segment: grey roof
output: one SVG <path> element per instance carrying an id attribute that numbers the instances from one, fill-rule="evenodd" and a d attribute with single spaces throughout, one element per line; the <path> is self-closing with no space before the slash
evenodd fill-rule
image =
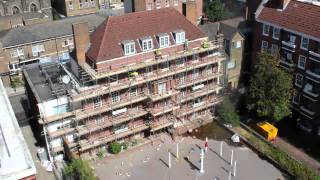
<path id="1" fill-rule="evenodd" d="M 224 34 L 225 39 L 231 40 L 236 33 L 238 32 L 241 34 L 245 34 L 245 19 L 242 17 L 238 17 L 236 18 L 230 19 L 218 22 L 205 24 L 199 26 L 202 31 L 206 33 L 209 38 L 209 40 L 213 40 L 215 39 L 218 32 L 220 32 Z"/>
<path id="2" fill-rule="evenodd" d="M 0 16 L 0 21 L 3 20 L 21 18 L 28 20 L 32 19 L 36 19 L 47 18 L 49 17 L 45 17 L 46 15 L 42 13 L 36 12 L 26 12 L 28 13 L 19 14 L 4 16 Z"/>
<path id="3" fill-rule="evenodd" d="M 21 44 L 29 43 L 37 41 L 45 40 L 46 39 L 55 38 L 72 34 L 72 24 L 78 22 L 89 22 L 89 30 L 93 30 L 103 22 L 106 19 L 96 14 L 89 14 L 91 15 L 86 15 L 68 18 L 51 22 L 49 22 L 19 27 L 3 31 L 0 31 L 0 41 L 4 47 L 15 46 Z"/>

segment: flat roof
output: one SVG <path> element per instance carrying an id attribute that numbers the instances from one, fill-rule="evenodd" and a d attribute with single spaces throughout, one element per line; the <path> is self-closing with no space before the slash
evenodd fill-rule
<path id="1" fill-rule="evenodd" d="M 2 81 L 0 77 L 0 101 L 1 105 L 0 118 L 0 164 L 1 162 L 0 171 L 0 180 L 6 180 L 21 179 L 25 177 L 31 176 L 36 174 L 36 169 L 29 150 L 25 141 L 22 133 L 19 126 L 10 102 Z"/>

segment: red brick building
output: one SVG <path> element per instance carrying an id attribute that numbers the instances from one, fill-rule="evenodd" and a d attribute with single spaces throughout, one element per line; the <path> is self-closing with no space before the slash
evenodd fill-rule
<path id="1" fill-rule="evenodd" d="M 225 57 L 222 44 L 223 40 L 219 39 L 210 42 L 204 33 L 173 8 L 161 8 L 163 9 L 132 13 L 120 16 L 110 16 L 89 36 L 87 23 L 73 24 L 76 60 L 71 62 L 71 70 L 73 75 L 66 79 L 67 84 L 71 79 L 74 88 L 63 90 L 59 96 L 53 96 L 49 92 L 50 100 L 39 100 L 44 93 L 37 93 L 41 96 L 35 96 L 41 119 L 39 121 L 48 131 L 49 154 L 53 157 L 70 150 L 75 153 L 94 155 L 97 150 L 105 147 L 112 141 L 125 141 L 130 142 L 136 139 L 143 139 L 151 134 L 166 131 L 173 133 L 181 133 L 191 128 L 212 120 L 212 110 L 221 100 L 220 93 L 223 88 L 225 67 L 224 63 Z M 43 86 L 36 87 L 41 83 L 33 78 L 39 70 L 34 71 L 30 69 L 25 71 L 29 92 L 43 91 Z M 53 68 L 57 67 L 41 67 L 49 77 L 54 77 Z M 72 73 L 63 73 L 67 75 L 59 75 L 64 77 Z M 50 80 L 54 83 L 60 78 Z M 58 72 L 62 69 L 67 72 L 66 68 L 61 68 Z M 43 78 L 43 82 L 49 81 Z"/>
<path id="2" fill-rule="evenodd" d="M 293 0 L 270 0 L 272 1 L 262 2 L 258 8 L 255 15 L 255 24 L 254 33 L 255 41 L 253 46 L 254 52 L 258 52 L 262 50 L 266 50 L 272 53 L 280 53 L 280 65 L 285 69 L 291 70 L 294 80 L 295 93 L 292 100 L 292 104 L 294 115 L 298 120 L 298 126 L 307 132 L 311 133 L 313 132 L 320 135 L 320 123 L 319 119 L 320 111 L 319 97 L 320 89 L 320 10 L 320 3 L 311 1 L 305 2 Z"/>

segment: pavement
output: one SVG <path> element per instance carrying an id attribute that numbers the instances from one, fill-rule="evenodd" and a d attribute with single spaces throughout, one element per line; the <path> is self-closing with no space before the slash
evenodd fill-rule
<path id="1" fill-rule="evenodd" d="M 234 147 L 223 142 L 223 154 L 220 158 L 220 146 L 221 142 L 211 139 L 208 142 L 209 147 L 204 156 L 204 173 L 199 173 L 200 165 L 200 148 L 204 146 L 204 141 L 189 137 L 178 137 L 174 143 L 168 135 L 163 135 L 162 140 L 163 143 L 151 144 L 142 147 L 100 160 L 91 163 L 98 177 L 102 180 L 135 179 L 144 180 L 170 180 L 168 179 L 177 180 L 206 180 L 210 179 L 229 180 L 229 172 L 234 172 L 234 166 L 230 165 L 231 157 L 231 150 L 235 151 L 233 165 L 236 160 L 236 176 L 231 175 L 231 180 L 273 180 L 284 179 L 282 172 L 268 162 L 260 158 L 252 151 L 246 147 Z M 171 153 L 171 168 L 168 168 L 168 149 Z M 176 158 L 176 143 L 179 142 L 179 158 Z"/>

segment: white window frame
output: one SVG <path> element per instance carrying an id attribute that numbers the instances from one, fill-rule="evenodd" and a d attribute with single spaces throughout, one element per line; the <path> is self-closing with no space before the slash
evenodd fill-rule
<path id="1" fill-rule="evenodd" d="M 178 0 L 173 0 L 173 2 L 174 6 L 178 6 L 178 2 L 179 4 Z"/>
<path id="2" fill-rule="evenodd" d="M 45 45 L 33 45 L 32 48 L 32 53 L 34 57 L 39 55 L 37 54 L 45 51 L 44 46 Z"/>
<path id="3" fill-rule="evenodd" d="M 170 1 L 169 0 L 165 0 L 165 7 L 169 7 L 170 5 Z"/>
<path id="4" fill-rule="evenodd" d="M 170 46 L 170 42 L 169 35 L 162 35 L 164 36 L 160 36 L 159 39 L 159 44 L 160 48 L 164 48 Z"/>
<path id="5" fill-rule="evenodd" d="M 293 61 L 293 54 L 288 52 L 286 54 L 286 59 L 290 61 Z"/>
<path id="6" fill-rule="evenodd" d="M 90 5 L 91 3 L 91 7 L 95 7 L 95 1 L 93 0 L 91 0 Z"/>
<path id="7" fill-rule="evenodd" d="M 280 28 L 274 27 L 273 28 L 273 39 L 279 40 L 280 36 Z"/>
<path id="8" fill-rule="evenodd" d="M 230 69 L 234 69 L 236 67 L 236 63 L 235 60 L 230 60 L 227 65 L 227 68 Z"/>
<path id="9" fill-rule="evenodd" d="M 176 60 L 176 66 L 179 67 L 184 67 L 185 63 L 184 59 L 180 58 Z"/>
<path id="10" fill-rule="evenodd" d="M 16 72 L 22 69 L 20 68 L 18 63 L 14 63 L 10 64 L 8 65 L 8 69 L 11 75 L 18 73 Z M 10 65 L 13 67 L 11 68 L 10 69 Z"/>
<path id="11" fill-rule="evenodd" d="M 298 87 L 302 87 L 303 81 L 303 75 L 301 74 L 296 74 L 295 85 Z"/>
<path id="12" fill-rule="evenodd" d="M 162 82 L 164 83 L 159 83 L 158 86 L 158 94 L 162 94 L 166 93 L 167 89 L 166 90 L 167 86 L 166 82 Z"/>
<path id="13" fill-rule="evenodd" d="M 309 44 L 309 38 L 307 38 L 303 36 L 301 36 L 301 39 L 300 48 L 304 50 L 308 50 Z M 305 39 L 306 42 L 304 42 Z"/>
<path id="14" fill-rule="evenodd" d="M 161 0 L 156 0 L 155 4 L 156 2 L 156 9 L 160 9 L 161 7 Z"/>
<path id="15" fill-rule="evenodd" d="M 132 87 L 129 92 L 129 95 L 130 97 L 137 96 L 138 93 L 137 88 L 138 87 Z"/>
<path id="16" fill-rule="evenodd" d="M 146 39 L 142 40 L 141 47 L 142 45 L 142 50 L 145 51 L 149 51 L 153 49 L 153 43 L 151 38 Z"/>
<path id="17" fill-rule="evenodd" d="M 153 8 L 153 3 L 152 2 L 148 2 L 147 5 L 147 11 L 154 9 Z"/>
<path id="18" fill-rule="evenodd" d="M 177 74 L 178 85 L 179 83 L 180 85 L 184 83 L 185 81 L 185 75 L 182 73 L 181 73 Z"/>
<path id="19" fill-rule="evenodd" d="M 262 40 L 261 43 L 261 51 L 267 51 L 268 49 L 268 45 L 269 47 L 268 41 L 266 41 Z"/>
<path id="20" fill-rule="evenodd" d="M 113 92 L 111 93 L 112 103 L 114 103 L 119 102 L 121 99 L 119 93 L 120 92 Z"/>
<path id="21" fill-rule="evenodd" d="M 298 66 L 297 64 L 298 68 L 299 68 L 304 70 L 305 68 L 306 61 L 306 57 L 302 55 L 299 55 Z M 302 67 L 300 63 L 303 63 L 303 65 Z"/>
<path id="22" fill-rule="evenodd" d="M 94 106 L 94 108 L 98 108 L 98 107 L 102 106 L 102 101 L 100 96 L 97 97 L 96 96 L 93 100 Z"/>
<path id="23" fill-rule="evenodd" d="M 242 44 L 242 42 L 240 41 L 236 41 L 235 44 L 235 48 L 241 48 Z"/>
<path id="24" fill-rule="evenodd" d="M 95 120 L 95 124 L 98 125 L 102 124 L 104 122 L 104 118 L 100 115 L 97 115 Z"/>
<path id="25" fill-rule="evenodd" d="M 263 35 L 265 36 L 269 36 L 270 30 L 270 26 L 271 25 L 263 24 Z"/>
<path id="26" fill-rule="evenodd" d="M 135 42 L 133 41 L 131 42 L 125 43 L 124 46 L 124 54 L 127 55 L 132 55 L 136 53 Z"/>
<path id="27" fill-rule="evenodd" d="M 192 79 L 194 79 L 198 78 L 200 74 L 199 69 L 194 69 L 194 71 L 192 73 Z"/>
<path id="28" fill-rule="evenodd" d="M 292 103 L 297 104 L 299 104 L 300 100 L 300 95 L 297 93 L 298 94 L 294 95 L 293 94 Z M 297 102 L 296 100 L 297 98 Z"/>
<path id="29" fill-rule="evenodd" d="M 173 34 L 175 34 L 175 38 L 176 44 L 181 44 L 185 43 L 185 32 L 181 31 L 183 32 L 177 32 Z"/>
<path id="30" fill-rule="evenodd" d="M 72 1 L 70 1 L 69 0 L 68 5 L 69 10 L 74 10 L 74 7 Z"/>

